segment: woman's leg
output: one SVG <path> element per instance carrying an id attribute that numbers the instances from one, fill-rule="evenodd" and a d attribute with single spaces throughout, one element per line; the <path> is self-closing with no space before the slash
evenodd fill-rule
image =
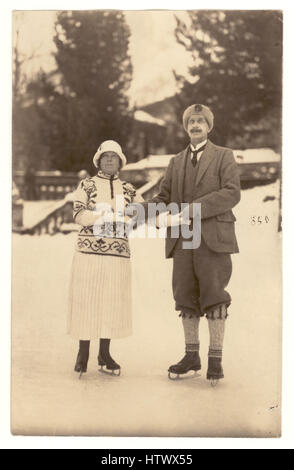
<path id="1" fill-rule="evenodd" d="M 120 369 L 120 365 L 115 362 L 111 356 L 110 353 L 109 349 L 110 345 L 110 339 L 108 338 L 100 338 L 99 345 L 98 361 L 98 365 L 103 366 L 105 365 L 107 369 L 115 370 Z"/>
<path id="2" fill-rule="evenodd" d="M 86 372 L 87 370 L 87 365 L 89 357 L 89 354 L 90 340 L 80 340 L 79 343 L 79 349 L 78 353 L 74 370 L 77 372 Z"/>

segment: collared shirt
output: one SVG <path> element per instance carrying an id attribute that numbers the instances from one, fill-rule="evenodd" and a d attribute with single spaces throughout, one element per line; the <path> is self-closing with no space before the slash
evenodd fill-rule
<path id="1" fill-rule="evenodd" d="M 193 156 L 193 151 L 194 151 L 198 149 L 207 143 L 207 139 L 203 141 L 196 145 L 195 148 L 190 142 L 190 151 L 191 149 L 190 157 L 192 160 Z M 197 154 L 197 160 L 199 161 L 202 155 L 203 151 L 202 151 Z"/>

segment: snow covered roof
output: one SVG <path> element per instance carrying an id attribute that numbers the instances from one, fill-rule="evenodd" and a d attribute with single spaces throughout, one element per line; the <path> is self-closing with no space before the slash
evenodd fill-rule
<path id="1" fill-rule="evenodd" d="M 234 155 L 237 162 L 241 164 L 248 163 L 278 162 L 280 161 L 280 155 L 275 152 L 271 149 L 267 148 L 261 149 L 234 150 L 233 151 Z M 134 163 L 127 164 L 124 168 L 124 170 L 140 170 L 148 168 L 166 168 L 168 165 L 170 160 L 175 154 L 166 154 L 164 155 L 151 155 Z"/>
<path id="2" fill-rule="evenodd" d="M 138 121 L 154 124 L 159 126 L 164 127 L 166 126 L 165 122 L 161 119 L 153 117 L 153 116 L 146 112 L 141 110 L 137 110 L 134 114 L 135 119 Z"/>
<path id="3" fill-rule="evenodd" d="M 233 151 L 234 155 L 237 162 L 241 164 L 244 163 L 252 163 L 275 162 L 280 162 L 280 155 L 275 152 L 271 149 L 267 148 L 261 149 L 234 150 Z M 166 155 L 151 155 L 135 163 L 131 163 L 125 166 L 126 170 L 132 169 L 157 168 L 167 167 L 171 158 L 175 155 L 171 154 L 168 154 Z"/>
<path id="4" fill-rule="evenodd" d="M 163 168 L 167 167 L 171 158 L 174 157 L 174 153 L 169 155 L 150 155 L 146 158 L 142 159 L 135 163 L 133 163 L 127 164 L 124 168 L 124 170 L 141 170 L 147 168 Z"/>
<path id="5" fill-rule="evenodd" d="M 273 150 L 269 148 L 259 148 L 257 149 L 235 150 L 233 150 L 234 155 L 237 162 L 241 164 L 248 163 L 255 163 L 276 162 L 280 162 L 280 155 Z"/>

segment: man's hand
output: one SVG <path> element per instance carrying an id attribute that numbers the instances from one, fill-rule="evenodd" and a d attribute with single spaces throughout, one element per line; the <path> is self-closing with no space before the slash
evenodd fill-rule
<path id="1" fill-rule="evenodd" d="M 189 223 L 189 220 L 187 221 L 184 216 L 184 212 L 182 210 L 182 212 L 175 214 L 171 214 L 167 212 L 157 215 L 156 220 L 156 225 L 158 228 L 169 227 L 178 226 L 183 224 L 184 223 Z"/>

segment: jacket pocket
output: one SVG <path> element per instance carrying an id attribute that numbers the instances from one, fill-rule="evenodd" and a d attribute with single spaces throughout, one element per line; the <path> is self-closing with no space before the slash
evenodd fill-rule
<path id="1" fill-rule="evenodd" d="M 217 235 L 218 241 L 222 243 L 222 244 L 231 245 L 235 240 L 235 223 L 234 223 L 236 219 L 232 211 L 228 211 L 220 215 L 216 216 L 217 224 Z"/>

